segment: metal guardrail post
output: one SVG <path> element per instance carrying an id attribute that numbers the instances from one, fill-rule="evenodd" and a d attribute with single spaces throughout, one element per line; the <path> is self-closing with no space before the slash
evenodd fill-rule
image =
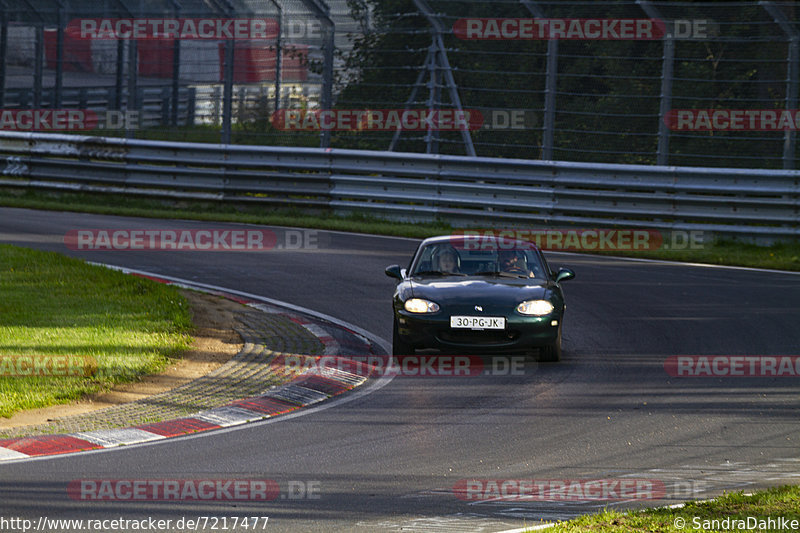
<path id="1" fill-rule="evenodd" d="M 663 19 L 656 7 L 651 4 L 650 0 L 636 0 L 643 10 L 650 18 L 662 20 L 666 27 L 666 33 L 663 40 L 662 70 L 659 114 L 660 118 L 658 136 L 657 165 L 667 165 L 669 160 L 669 149 L 670 131 L 664 119 L 671 108 L 671 100 L 673 84 L 673 77 L 675 46 L 674 31 L 672 22 Z"/>
<path id="2" fill-rule="evenodd" d="M 800 34 L 784 14 L 772 1 L 763 0 L 758 3 L 768 12 L 789 38 L 787 58 L 787 71 L 785 105 L 787 112 L 796 109 L 798 100 L 798 76 L 800 57 Z M 783 158 L 783 169 L 794 169 L 796 165 L 795 157 L 796 141 L 796 131 L 788 128 L 784 134 Z"/>
<path id="3" fill-rule="evenodd" d="M 547 160 L 553 160 L 555 121 L 556 99 L 558 68 L 558 39 L 549 39 L 548 44 L 547 53 L 543 127 L 542 148 L 542 159 Z M 536 3 L 530 0 L 520 0 L 524 6 L 534 17 L 541 18 L 546 18 L 546 16 Z"/>

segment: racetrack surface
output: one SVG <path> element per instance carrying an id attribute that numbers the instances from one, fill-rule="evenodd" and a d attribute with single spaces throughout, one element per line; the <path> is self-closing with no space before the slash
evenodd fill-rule
<path id="1" fill-rule="evenodd" d="M 722 492 L 795 482 L 800 474 L 800 428 L 796 415 L 798 378 L 675 378 L 666 373 L 664 361 L 672 355 L 797 355 L 800 350 L 800 276 L 741 269 L 713 268 L 570 254 L 547 254 L 551 268 L 570 266 L 577 278 L 563 283 L 568 304 L 564 331 L 565 357 L 560 364 L 527 363 L 519 374 L 472 377 L 397 377 L 382 388 L 344 403 L 298 416 L 154 444 L 100 452 L 0 464 L 0 500 L 4 517 L 171 519 L 202 516 L 269 516 L 268 531 L 494 531 L 555 519 L 564 519 L 604 507 L 638 507 L 713 496 Z M 316 249 L 251 252 L 76 251 L 64 246 L 64 233 L 74 229 L 183 229 L 242 228 L 233 224 L 143 219 L 1 208 L 0 242 L 56 251 L 84 259 L 174 276 L 273 298 L 335 316 L 386 339 L 391 339 L 391 294 L 395 283 L 382 272 L 389 263 L 406 264 L 418 243 L 412 240 L 318 231 Z M 168 479 L 274 479 L 282 493 L 274 501 L 134 502 L 74 501 L 67 493 L 68 482 L 81 479 Z M 665 486 L 663 497 L 655 500 L 465 501 L 452 492 L 459 481 L 501 479 L 572 480 L 627 478 L 652 480 Z M 312 489 L 313 497 L 298 498 L 299 487 Z"/>

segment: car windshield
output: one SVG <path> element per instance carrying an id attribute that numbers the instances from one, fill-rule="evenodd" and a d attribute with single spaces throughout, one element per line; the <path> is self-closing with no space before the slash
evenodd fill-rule
<path id="1" fill-rule="evenodd" d="M 449 242 L 435 242 L 421 248 L 416 255 L 411 272 L 411 276 L 490 276 L 516 278 L 545 278 L 545 270 L 534 247 L 525 243 L 488 246 L 483 246 L 477 249 L 472 249 L 461 241 L 453 240 Z"/>

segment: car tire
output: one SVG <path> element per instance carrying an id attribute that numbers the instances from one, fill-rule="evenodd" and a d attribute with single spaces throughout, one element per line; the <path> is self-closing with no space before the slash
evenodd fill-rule
<path id="1" fill-rule="evenodd" d="M 539 355 L 539 362 L 557 362 L 561 360 L 562 352 L 562 340 L 561 327 L 559 324 L 557 336 L 554 342 L 540 348 Z"/>
<path id="2" fill-rule="evenodd" d="M 399 334 L 397 320 L 395 319 L 393 327 L 392 350 L 393 355 L 412 355 L 415 353 L 413 347 L 408 343 L 404 342 L 401 338 Z"/>

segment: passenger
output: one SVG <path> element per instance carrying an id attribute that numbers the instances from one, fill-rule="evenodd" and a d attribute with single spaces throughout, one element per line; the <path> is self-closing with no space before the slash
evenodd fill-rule
<path id="1" fill-rule="evenodd" d="M 439 271 L 446 273 L 454 273 L 452 274 L 460 273 L 459 258 L 457 254 L 454 250 L 445 250 L 438 255 Z"/>

